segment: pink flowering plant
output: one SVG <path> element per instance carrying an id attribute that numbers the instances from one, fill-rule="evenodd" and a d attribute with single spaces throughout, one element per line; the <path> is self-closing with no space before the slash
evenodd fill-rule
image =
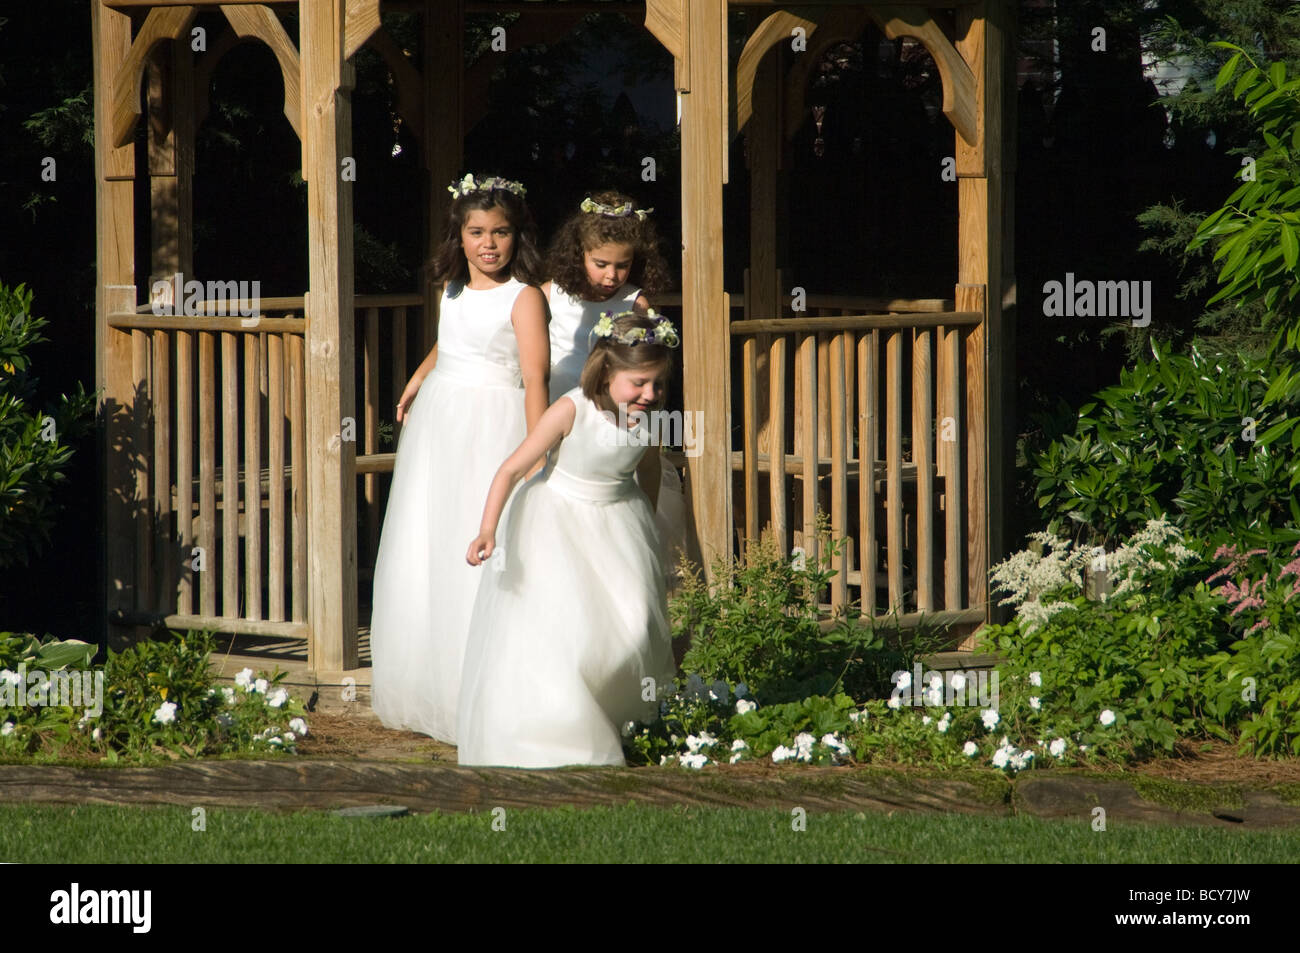
<path id="1" fill-rule="evenodd" d="M 1208 660 L 1215 690 L 1207 701 L 1206 709 L 1222 723 L 1238 725 L 1241 750 L 1252 755 L 1277 757 L 1300 754 L 1300 543 L 1283 556 L 1275 557 L 1263 549 L 1242 549 L 1234 544 L 1225 544 L 1216 551 L 1216 559 L 1227 564 L 1208 577 L 1206 583 L 1219 583 L 1215 591 L 1231 608 L 1227 615 L 1227 625 L 1236 640 Z M 1218 736 L 1231 739 L 1231 732 L 1217 731 Z"/>

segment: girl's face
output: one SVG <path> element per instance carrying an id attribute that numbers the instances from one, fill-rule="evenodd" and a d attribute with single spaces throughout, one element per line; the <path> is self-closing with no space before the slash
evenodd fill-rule
<path id="1" fill-rule="evenodd" d="M 515 231 L 503 210 L 497 206 L 486 210 L 474 210 L 470 211 L 461 229 L 461 241 L 469 268 L 471 285 L 484 282 L 503 282 L 509 275 L 509 266 L 514 248 Z"/>
<path id="2" fill-rule="evenodd" d="M 668 373 L 668 363 L 660 363 L 617 371 L 609 379 L 609 395 L 616 406 L 626 405 L 629 416 L 636 411 L 646 413 L 660 401 L 665 390 Z M 629 426 L 635 422 L 629 419 Z"/>
<path id="3" fill-rule="evenodd" d="M 584 263 L 591 290 L 599 301 L 610 297 L 628 280 L 634 257 L 633 245 L 626 243 L 607 243 L 584 251 Z"/>

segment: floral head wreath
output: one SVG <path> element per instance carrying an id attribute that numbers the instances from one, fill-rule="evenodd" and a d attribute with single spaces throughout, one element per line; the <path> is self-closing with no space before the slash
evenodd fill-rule
<path id="1" fill-rule="evenodd" d="M 525 196 L 526 190 L 521 183 L 499 177 L 490 177 L 477 182 L 473 174 L 468 174 L 463 178 L 447 187 L 455 200 L 472 192 L 482 191 L 486 192 L 496 190 L 508 191 L 521 197 Z"/>
<path id="2" fill-rule="evenodd" d="M 653 208 L 641 209 L 635 209 L 632 202 L 628 202 L 618 206 L 610 206 L 599 203 L 588 197 L 580 205 L 581 212 L 602 215 L 609 217 L 621 218 L 634 215 L 643 222 L 654 210 Z"/>
<path id="3" fill-rule="evenodd" d="M 648 309 L 643 316 L 655 320 L 655 326 L 648 330 L 643 327 L 636 327 L 622 333 L 614 333 L 614 321 L 625 316 L 641 314 L 635 311 L 615 312 L 602 312 L 599 320 L 589 333 L 589 344 L 593 337 L 630 346 L 645 344 L 674 348 L 679 346 L 680 340 L 677 330 L 671 321 L 658 315 L 653 309 Z"/>

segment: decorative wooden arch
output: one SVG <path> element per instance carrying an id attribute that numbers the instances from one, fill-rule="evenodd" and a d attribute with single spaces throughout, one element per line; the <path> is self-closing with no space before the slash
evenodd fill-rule
<path id="1" fill-rule="evenodd" d="M 1005 547 L 1000 515 L 1006 495 L 1014 281 L 1010 248 L 1012 151 L 1006 147 L 1013 0 L 825 0 L 810 6 L 761 0 L 318 0 L 297 3 L 300 27 L 296 46 L 268 4 L 241 0 L 92 0 L 97 198 L 96 383 L 101 389 L 107 503 L 104 530 L 109 628 L 151 624 L 305 638 L 311 670 L 335 678 L 357 666 L 358 476 L 370 508 L 374 477 L 393 463 L 374 443 L 379 320 L 416 321 L 426 350 L 434 341 L 439 290 L 425 274 L 411 295 L 358 297 L 353 288 L 351 187 L 338 170 L 351 151 L 352 55 L 369 44 L 394 76 L 398 112 L 417 138 L 433 184 L 451 181 L 461 170 L 463 134 L 487 111 L 485 63 L 461 69 L 466 11 L 521 13 L 515 37 L 541 43 L 563 35 L 582 14 L 598 11 L 638 16 L 672 56 L 681 109 L 684 405 L 703 415 L 704 453 L 686 460 L 691 526 L 706 561 L 733 553 L 733 477 L 745 536 L 755 537 L 762 503 L 783 540 L 810 540 L 812 515 L 824 491 L 836 531 L 847 531 L 849 491 L 857 486 L 863 538 L 875 547 L 875 504 L 886 500 L 889 604 L 903 604 L 903 333 L 911 335 L 915 447 L 906 484 L 917 498 L 916 547 L 924 554 L 936 529 L 933 504 L 942 486 L 947 545 L 942 586 L 925 571 L 914 581 L 917 613 L 964 626 L 990 617 L 983 570 Z M 890 37 L 913 35 L 930 50 L 943 81 L 943 111 L 954 127 L 960 218 L 954 297 L 905 301 L 858 297 L 817 317 L 786 316 L 779 258 L 780 153 L 801 118 L 808 68 L 830 43 L 859 33 L 869 17 Z M 136 285 L 134 200 L 137 175 L 148 180 L 153 210 L 150 275 L 190 274 L 193 138 L 214 64 L 235 44 L 254 38 L 268 44 L 284 77 L 286 115 L 302 144 L 302 176 L 308 183 L 309 288 L 298 298 L 265 300 L 253 319 L 153 315 Z M 752 255 L 739 321 L 723 283 L 722 199 L 732 135 L 744 130 L 749 145 Z M 381 25 L 382 9 L 422 13 L 424 63 L 413 62 Z M 728 9 L 742 6 L 770 11 L 745 45 L 733 76 L 728 54 Z M 197 64 L 184 37 L 198 11 L 216 9 L 231 23 Z M 840 558 L 830 602 L 842 606 L 850 577 L 875 599 L 876 556 L 866 551 L 858 568 Z M 216 573 L 174 572 L 177 553 L 198 544 L 220 550 L 221 608 L 216 607 Z M 809 49 L 783 78 L 769 53 L 797 25 L 808 31 Z M 740 357 L 743 449 L 730 446 L 732 389 L 730 354 Z M 133 139 L 147 72 L 149 167 L 137 174 Z M 438 186 L 429 190 L 427 246 L 437 245 L 449 198 Z M 956 446 L 936 444 L 927 419 L 932 411 L 964 421 Z M 847 457 L 856 424 L 867 444 L 885 435 L 886 460 Z M 879 384 L 890 397 L 886 413 L 850 418 L 855 382 L 863 409 Z M 786 513 L 789 481 L 802 481 L 802 513 Z M 930 16 L 932 8 L 956 9 L 951 37 Z M 793 454 L 785 448 L 787 397 L 796 408 Z M 353 369 L 363 363 L 365 413 L 358 413 Z M 270 547 L 269 605 L 262 605 L 264 551 Z M 363 426 L 362 446 L 346 438 L 348 420 Z M 787 387 L 786 358 L 795 358 L 796 391 Z M 759 402 L 771 405 L 770 429 L 760 422 Z M 264 428 L 258 408 L 288 428 Z M 261 510 L 272 527 L 263 547 Z M 218 425 L 225 453 L 215 458 Z"/>

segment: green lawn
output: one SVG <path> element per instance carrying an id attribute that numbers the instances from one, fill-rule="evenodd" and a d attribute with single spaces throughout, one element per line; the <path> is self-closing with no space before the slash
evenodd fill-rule
<path id="1" fill-rule="evenodd" d="M 504 830 L 493 830 L 493 814 L 434 814 L 392 819 L 345 819 L 326 812 L 286 814 L 215 808 L 206 811 L 206 831 L 194 832 L 189 808 L 32 805 L 0 805 L 0 861 L 26 863 L 287 863 L 522 862 L 744 863 L 748 862 L 1051 863 L 1291 863 L 1300 853 L 1300 827 L 1270 832 L 1109 824 L 1107 832 L 1093 832 L 1089 820 L 1046 821 L 1031 817 L 938 816 L 835 813 L 808 813 L 805 831 L 793 831 L 789 812 L 730 808 L 660 808 L 630 805 L 619 807 L 506 810 Z"/>

